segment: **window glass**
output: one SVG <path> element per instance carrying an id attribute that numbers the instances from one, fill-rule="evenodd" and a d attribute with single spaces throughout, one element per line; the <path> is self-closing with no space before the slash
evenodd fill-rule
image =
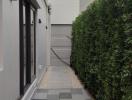
<path id="1" fill-rule="evenodd" d="M 31 25 L 30 23 L 31 27 L 31 73 L 32 79 L 35 75 L 35 14 L 33 13 L 35 13 L 31 8 Z"/>
<path id="2" fill-rule="evenodd" d="M 26 86 L 26 60 L 27 62 L 26 57 L 26 19 L 25 14 L 26 16 L 25 11 L 26 13 L 25 5 L 23 5 L 23 37 L 24 41 L 23 39 L 24 44 L 23 42 L 24 48 L 24 86 Z"/>
<path id="3" fill-rule="evenodd" d="M 20 31 L 21 29 L 20 34 L 20 45 L 21 43 L 20 48 L 20 64 L 21 62 L 20 67 L 20 94 L 23 95 L 24 95 L 24 94 L 34 80 L 36 76 L 36 58 L 35 60 L 36 56 L 36 52 L 35 54 L 36 51 L 35 46 L 36 48 L 35 31 L 35 9 L 32 8 L 32 5 L 24 0 L 25 1 L 21 0 L 23 1 L 20 0 L 20 12 L 21 10 L 20 15 Z"/>

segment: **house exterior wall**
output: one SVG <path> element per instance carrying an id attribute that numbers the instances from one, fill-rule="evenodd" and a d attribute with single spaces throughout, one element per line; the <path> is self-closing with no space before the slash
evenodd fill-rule
<path id="1" fill-rule="evenodd" d="M 47 36 L 51 35 L 48 33 L 48 29 L 46 29 L 46 26 L 48 26 L 48 18 L 47 20 L 48 16 L 48 12 L 47 14 L 48 10 L 47 6 L 43 0 L 38 0 L 38 2 L 41 8 L 39 9 L 38 10 L 38 19 L 42 20 L 41 21 L 41 23 L 37 23 L 37 33 L 36 31 L 37 35 L 36 33 L 37 37 L 37 63 L 39 64 L 38 67 L 40 65 L 47 66 L 47 61 L 48 63 L 47 58 L 47 52 L 48 54 L 47 48 L 49 48 L 49 45 L 47 45 L 48 41 L 47 42 L 47 37 L 50 38 Z"/>
<path id="2" fill-rule="evenodd" d="M 79 12 L 79 0 L 51 0 L 52 11 L 51 9 L 52 12 L 51 17 L 51 24 L 72 24 L 72 23 L 76 16 L 78 16 Z"/>
<path id="3" fill-rule="evenodd" d="M 20 71 L 20 64 L 19 59 L 20 61 L 19 48 L 19 33 L 20 35 L 19 28 L 19 0 L 14 1 L 8 0 L 0 0 L 0 100 L 18 100 L 20 97 Z M 37 0 L 40 5 L 41 9 L 39 9 L 37 13 L 36 30 L 36 51 L 37 49 L 36 54 L 37 58 L 36 56 L 37 77 L 35 81 L 33 82 L 34 86 L 31 85 L 22 99 L 22 100 L 26 100 L 30 98 L 27 97 L 30 97 L 32 91 L 29 91 L 34 89 L 37 84 L 40 78 L 40 77 L 44 71 L 45 66 L 49 65 L 49 58 L 46 56 L 50 55 L 50 51 L 47 50 L 50 48 L 50 43 L 47 44 L 47 39 L 49 39 L 50 38 L 50 20 L 48 12 L 47 4 L 47 0 Z M 41 19 L 42 23 L 38 23 L 38 19 Z M 46 30 L 45 26 L 48 25 L 49 27 L 49 29 Z"/>
<path id="4" fill-rule="evenodd" d="M 85 11 L 88 5 L 89 5 L 95 0 L 80 0 L 80 12 Z"/>
<path id="5" fill-rule="evenodd" d="M 2 0 L 0 0 L 0 13 L 1 11 L 0 16 L 0 69 L 1 71 L 3 67 L 2 64 L 2 50 L 3 52 L 2 47 Z"/>
<path id="6" fill-rule="evenodd" d="M 48 12 L 48 2 L 49 1 L 45 0 L 45 3 L 44 0 L 38 0 L 38 2 L 41 8 L 39 9 L 38 10 L 38 21 L 40 18 L 41 22 L 42 23 L 37 23 L 37 30 L 36 34 L 37 32 L 36 36 L 37 40 L 36 39 L 37 44 L 36 47 L 37 45 L 36 50 L 37 48 L 36 53 L 37 53 L 36 56 L 37 56 L 36 59 L 37 60 L 36 65 L 38 66 L 37 69 L 38 69 L 37 72 L 38 70 L 37 75 L 39 81 L 40 79 L 40 77 L 43 71 L 47 70 L 46 69 L 50 64 L 50 45 L 51 29 L 50 18 L 50 14 Z M 47 26 L 47 30 L 46 28 Z"/>
<path id="7" fill-rule="evenodd" d="M 51 25 L 52 23 L 51 32 L 51 49 L 52 47 L 50 58 L 51 56 L 51 65 L 54 66 L 67 66 L 65 65 L 70 64 L 71 47 L 71 39 L 68 37 L 71 37 L 72 25 L 72 24 L 75 19 L 79 14 L 80 8 L 80 1 L 78 0 L 52 0 L 51 3 L 52 8 L 51 13 Z M 67 63 L 68 64 L 66 64 L 59 60 L 53 52 L 52 50 L 54 50 L 54 51 L 63 61 Z"/>
<path id="8" fill-rule="evenodd" d="M 0 15 L 2 32 L 0 32 L 0 35 L 2 35 L 2 51 L 2 56 L 3 64 L 2 62 L 3 70 L 0 71 L 0 99 L 3 100 L 17 100 L 19 97 L 19 1 L 12 2 L 9 0 L 1 0 L 2 3 L 0 3 Z"/>
<path id="9" fill-rule="evenodd" d="M 48 34 L 46 40 L 47 38 L 47 53 L 46 51 L 47 57 L 47 61 L 46 59 L 47 66 L 48 66 L 52 65 L 50 64 L 51 60 L 50 55 L 51 41 L 51 18 L 50 13 L 47 13 L 47 24 L 48 28 L 47 33 Z"/>
<path id="10" fill-rule="evenodd" d="M 52 31 L 51 40 L 51 47 L 60 58 L 68 64 L 70 64 L 71 47 L 71 39 L 68 37 L 71 37 L 71 32 L 72 28 L 71 30 L 72 26 L 69 24 L 65 25 L 59 24 L 53 25 L 52 23 L 51 33 Z M 66 66 L 66 64 L 62 63 L 55 55 L 52 50 L 51 53 L 51 65 L 54 66 Z"/>

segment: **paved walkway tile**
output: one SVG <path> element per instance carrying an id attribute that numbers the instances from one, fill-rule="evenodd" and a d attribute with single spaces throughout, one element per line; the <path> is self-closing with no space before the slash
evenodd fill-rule
<path id="1" fill-rule="evenodd" d="M 67 92 L 63 92 L 59 94 L 59 99 L 72 99 L 72 95 L 69 91 L 69 93 Z"/>
<path id="2" fill-rule="evenodd" d="M 60 67 L 54 66 L 50 66 L 52 67 L 49 67 L 41 82 L 39 87 L 36 90 L 32 98 L 32 100 L 93 100 L 89 94 L 83 89 L 83 87 L 77 77 L 74 73 L 74 72 L 70 67 L 64 66 L 58 66 Z"/>

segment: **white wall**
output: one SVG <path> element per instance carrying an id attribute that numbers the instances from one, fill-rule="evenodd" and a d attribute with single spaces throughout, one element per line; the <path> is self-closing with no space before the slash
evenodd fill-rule
<path id="1" fill-rule="evenodd" d="M 50 54 L 49 47 L 50 49 L 50 42 L 49 44 L 50 38 L 50 26 L 47 30 L 46 27 L 47 26 L 48 28 L 49 24 L 49 19 L 47 18 L 49 18 L 47 5 L 45 4 L 44 0 L 38 0 L 40 7 L 41 7 L 38 11 L 38 19 L 42 20 L 41 21 L 41 23 L 37 23 L 37 60 L 38 66 L 41 65 L 45 66 L 49 65 L 50 59 L 48 59 L 48 57 Z"/>
<path id="2" fill-rule="evenodd" d="M 9 0 L 0 0 L 0 64 L 4 65 L 3 66 L 3 70 L 0 69 L 0 100 L 17 100 L 20 96 L 19 89 L 20 91 L 19 83 L 20 79 L 19 73 L 20 75 L 19 69 L 20 65 L 19 64 L 19 57 L 20 59 L 19 52 L 19 11 L 19 0 L 13 1 L 12 2 Z M 37 70 L 39 70 L 38 67 L 40 65 L 47 66 L 48 63 L 46 62 L 49 62 L 47 58 L 48 52 L 50 56 L 50 51 L 47 50 L 50 48 L 50 42 L 47 46 L 47 41 L 48 37 L 50 40 L 50 34 L 47 33 L 50 32 L 50 31 L 45 28 L 47 24 L 50 26 L 48 17 L 47 12 L 47 8 L 44 2 L 44 0 L 37 0 L 39 3 L 41 7 L 41 10 L 40 8 L 37 15 L 42 21 L 42 23 L 38 23 L 38 18 L 37 21 L 37 30 L 36 34 L 37 40 L 36 39 L 37 45 Z"/>
<path id="3" fill-rule="evenodd" d="M 3 49 L 2 46 L 2 0 L 0 0 L 0 69 L 1 71 L 3 67 L 2 64 L 3 64 L 2 57 L 3 50 L 1 49 Z"/>
<path id="4" fill-rule="evenodd" d="M 89 5 L 95 0 L 80 0 L 80 12 L 85 11 L 88 6 Z"/>
<path id="5" fill-rule="evenodd" d="M 3 60 L 2 57 L 3 59 L 2 52 L 3 54 L 2 49 L 3 49 L 2 44 L 2 0 L 0 0 L 0 90 L 4 89 L 3 88 L 3 72 L 1 71 L 3 71 L 2 67 L 3 69 L 3 65 L 2 60 Z M 4 92 L 0 91 L 0 97 L 2 97 L 3 93 Z"/>
<path id="6" fill-rule="evenodd" d="M 37 73 L 37 78 L 39 82 L 40 78 L 40 77 L 42 74 L 50 64 L 50 39 L 51 35 L 50 37 L 51 33 L 50 28 L 50 22 L 49 24 L 50 20 L 48 12 L 47 1 L 48 0 L 37 0 L 40 6 L 40 9 L 38 9 L 37 16 L 37 23 L 36 38 L 36 57 Z M 38 23 L 39 18 L 41 21 L 41 23 Z M 46 25 L 49 28 L 47 29 L 46 30 Z"/>
<path id="7" fill-rule="evenodd" d="M 52 8 L 51 13 L 51 24 L 72 24 L 73 20 L 76 20 L 74 19 L 78 16 L 79 12 L 79 8 L 80 10 L 79 5 L 79 0 L 51 0 L 52 7 L 51 5 Z"/>
<path id="8" fill-rule="evenodd" d="M 51 58 L 50 60 L 50 55 L 51 41 L 51 20 L 50 15 L 47 11 L 47 23 L 48 27 L 47 36 L 47 54 L 46 52 L 47 56 L 47 63 L 46 61 L 48 67 L 49 65 L 50 67 L 50 62 Z"/>
<path id="9" fill-rule="evenodd" d="M 80 0 L 51 0 L 51 9 L 52 7 L 51 14 L 51 25 L 52 23 L 51 32 L 51 47 L 62 60 L 69 64 L 70 64 L 71 47 L 71 41 L 67 36 L 71 37 L 72 25 L 73 22 L 78 15 L 79 15 L 80 11 Z M 51 56 L 50 54 L 51 60 L 51 65 L 54 66 L 66 66 L 66 64 L 62 63 L 55 55 L 51 50 Z"/>
<path id="10" fill-rule="evenodd" d="M 0 19 L 2 18 L 2 37 L 3 39 L 2 43 L 3 47 L 2 46 L 3 51 L 2 55 L 3 63 L 3 71 L 0 71 L 0 100 L 17 100 L 19 96 L 19 2 L 18 0 L 16 1 L 11 2 L 10 0 L 1 0 L 0 1 Z M 2 13 L 1 10 L 1 3 L 2 5 Z M 1 36 L 1 32 L 0 34 Z M 2 1 L 2 4 L 1 2 Z M 1 23 L 1 20 L 0 21 Z"/>
<path id="11" fill-rule="evenodd" d="M 71 35 L 72 26 L 68 24 L 69 25 L 62 25 L 58 24 L 56 25 L 52 25 L 51 32 L 52 30 L 51 41 L 51 47 L 58 56 L 64 61 L 69 64 L 70 64 L 71 47 L 71 39 L 67 38 L 72 36 Z M 51 52 L 51 56 L 50 54 L 51 60 L 51 65 L 54 66 L 66 66 L 66 64 L 65 64 L 59 60 L 53 52 L 52 50 Z"/>

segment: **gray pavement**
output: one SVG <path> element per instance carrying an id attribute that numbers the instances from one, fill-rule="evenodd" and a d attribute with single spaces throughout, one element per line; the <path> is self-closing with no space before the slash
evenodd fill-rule
<path id="1" fill-rule="evenodd" d="M 50 66 L 47 71 L 42 80 L 39 87 L 38 88 L 34 93 L 33 98 L 32 96 L 32 100 L 93 100 L 89 94 L 85 91 L 82 85 L 75 74 L 74 75 L 74 71 L 69 67 L 65 66 L 58 66 L 60 67 L 54 66 Z"/>

